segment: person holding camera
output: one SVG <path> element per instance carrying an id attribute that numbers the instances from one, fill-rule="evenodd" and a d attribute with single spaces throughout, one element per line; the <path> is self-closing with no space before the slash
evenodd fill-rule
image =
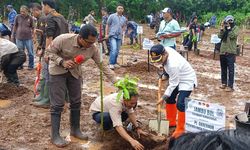
<path id="1" fill-rule="evenodd" d="M 221 89 L 225 89 L 225 91 L 229 92 L 233 92 L 234 90 L 233 86 L 234 84 L 234 79 L 235 69 L 234 65 L 236 57 L 237 51 L 237 39 L 239 32 L 239 30 L 235 23 L 234 18 L 233 16 L 229 15 L 223 20 L 223 21 L 221 25 L 221 29 L 219 34 L 219 38 L 221 38 L 220 58 L 221 72 L 221 81 L 222 85 L 220 87 Z"/>

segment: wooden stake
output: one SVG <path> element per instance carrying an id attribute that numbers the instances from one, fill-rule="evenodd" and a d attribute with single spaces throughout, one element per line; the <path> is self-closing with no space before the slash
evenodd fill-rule
<path id="1" fill-rule="evenodd" d="M 160 133 L 161 119 L 161 105 L 160 103 L 157 107 L 157 115 L 158 129 L 158 133 Z M 160 99 L 161 101 L 161 97 L 162 83 L 162 79 L 163 78 L 159 77 L 158 82 L 158 96 L 157 103 Z"/>

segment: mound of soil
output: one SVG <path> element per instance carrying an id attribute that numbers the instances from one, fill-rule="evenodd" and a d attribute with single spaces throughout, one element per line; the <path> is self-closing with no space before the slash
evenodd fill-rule
<path id="1" fill-rule="evenodd" d="M 105 138 L 103 142 L 104 143 L 101 149 L 116 150 L 118 149 L 123 150 L 133 150 L 133 149 L 129 143 L 123 139 L 121 137 L 118 133 L 114 131 L 113 133 L 110 133 L 103 138 Z M 145 136 L 138 139 L 137 134 L 133 132 L 134 133 L 129 133 L 130 135 L 144 146 L 145 150 L 159 149 L 166 149 L 167 147 L 167 142 L 165 137 L 159 137 L 152 134 L 149 134 L 151 135 L 145 137 Z"/>
<path id="2" fill-rule="evenodd" d="M 148 63 L 143 61 L 141 62 L 139 62 L 135 64 L 128 67 L 127 68 L 126 70 L 129 72 L 133 73 L 144 74 L 146 73 L 144 72 L 148 70 Z M 152 65 L 150 65 L 150 71 L 153 72 L 157 72 L 158 69 L 154 66 Z"/>
<path id="3" fill-rule="evenodd" d="M 139 83 L 140 82 L 141 82 L 149 84 L 157 85 L 158 81 L 158 76 L 157 74 L 158 68 L 152 65 L 150 65 L 150 72 L 148 72 L 148 66 L 147 62 L 143 61 L 137 63 L 126 67 L 122 67 L 117 69 L 115 69 L 115 73 L 118 74 L 124 74 L 122 75 L 128 74 L 136 77 L 140 79 Z"/>
<path id="4" fill-rule="evenodd" d="M 7 83 L 3 84 L 0 84 L 0 99 L 10 99 L 22 96 L 23 95 L 29 91 L 30 90 L 22 86 L 20 86 L 18 87 L 12 84 L 8 84 Z"/>

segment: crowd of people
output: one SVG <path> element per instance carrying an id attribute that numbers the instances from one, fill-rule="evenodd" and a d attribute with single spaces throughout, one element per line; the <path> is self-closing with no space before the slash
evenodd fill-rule
<path id="1" fill-rule="evenodd" d="M 69 103 L 70 115 L 70 135 L 82 140 L 87 140 L 88 136 L 80 130 L 81 101 L 82 74 L 81 65 L 85 63 L 88 59 L 92 59 L 99 68 L 101 63 L 100 56 L 100 52 L 94 43 L 100 38 L 105 38 L 106 52 L 109 56 L 109 64 L 104 64 L 103 69 L 104 73 L 112 83 L 117 83 L 117 78 L 113 70 L 120 67 L 117 61 L 124 33 L 128 35 L 130 39 L 130 44 L 137 43 L 137 23 L 133 21 L 128 21 L 124 14 L 124 6 L 118 3 L 115 13 L 109 15 L 106 8 L 102 8 L 102 37 L 98 37 L 98 32 L 95 26 L 95 12 L 91 11 L 88 16 L 83 19 L 83 24 L 77 33 L 70 33 L 67 20 L 59 13 L 55 9 L 57 4 L 52 0 L 42 0 L 42 5 L 36 3 L 32 4 L 30 8 L 24 5 L 20 6 L 20 14 L 17 14 L 12 5 L 7 6 L 9 12 L 8 17 L 8 27 L 2 23 L 0 25 L 1 32 L 0 45 L 0 69 L 7 78 L 7 82 L 19 86 L 20 84 L 18 77 L 17 69 L 23 69 L 23 64 L 26 60 L 25 48 L 27 49 L 28 57 L 28 70 L 34 70 L 35 53 L 42 64 L 42 72 L 38 87 L 38 93 L 32 102 L 35 107 L 50 108 L 51 122 L 51 142 L 58 147 L 64 147 L 70 143 L 60 136 L 60 122 L 65 103 Z M 198 85 L 195 71 L 189 62 L 176 51 L 176 37 L 181 35 L 179 22 L 173 18 L 173 12 L 171 8 L 166 8 L 162 10 L 162 18 L 155 36 L 161 42 L 150 49 L 150 54 L 151 62 L 157 66 L 161 66 L 169 80 L 169 84 L 162 97 L 157 104 L 166 103 L 166 119 L 170 121 L 170 127 L 176 127 L 175 131 L 172 136 L 175 140 L 181 137 L 186 138 L 186 136 L 182 136 L 185 132 L 185 98 L 189 97 L 194 89 Z M 139 93 L 135 90 L 123 90 L 124 94 L 117 104 L 117 98 L 119 94 L 115 93 L 104 97 L 104 130 L 109 130 L 113 128 L 136 150 L 140 150 L 144 149 L 143 145 L 128 134 L 123 126 L 122 122 L 129 118 L 139 136 L 147 136 L 147 133 L 142 130 L 136 120 L 136 116 L 134 110 L 137 104 Z M 234 67 L 236 52 L 236 42 L 238 34 L 238 27 L 235 25 L 233 16 L 229 15 L 222 22 L 219 36 L 221 39 L 220 56 L 221 70 L 221 88 L 229 92 L 233 92 L 234 88 Z M 188 25 L 189 31 L 188 37 L 183 44 L 191 50 L 193 44 L 195 52 L 197 49 L 198 17 L 195 13 L 191 18 Z M 101 111 L 100 96 L 90 105 L 90 111 L 95 122 L 101 123 Z M 80 56 L 84 56 L 80 62 L 76 59 Z M 175 147 L 178 140 L 172 142 Z M 9 36 L 9 40 L 2 37 Z M 151 23 L 152 17 L 148 17 Z M 36 43 L 36 48 L 34 48 L 34 43 Z M 126 93 L 130 95 L 127 98 Z M 37 49 L 36 53 L 33 49 Z"/>

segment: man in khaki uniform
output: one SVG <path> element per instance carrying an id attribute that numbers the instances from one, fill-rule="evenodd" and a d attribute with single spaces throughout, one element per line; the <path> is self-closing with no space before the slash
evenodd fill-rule
<path id="1" fill-rule="evenodd" d="M 123 127 L 123 126 L 122 122 L 126 121 L 129 118 L 132 123 L 133 124 L 138 135 L 140 138 L 140 135 L 147 135 L 147 133 L 142 130 L 139 126 L 137 121 L 136 120 L 136 116 L 133 108 L 135 108 L 137 103 L 138 97 L 138 93 L 136 93 L 130 92 L 130 98 L 129 100 L 125 100 L 124 98 L 119 100 L 119 103 L 117 100 L 117 93 L 112 94 L 105 97 L 104 98 L 103 103 L 104 101 L 104 108 L 103 112 L 104 120 L 104 124 L 103 126 L 104 130 L 109 130 L 113 128 L 115 128 L 118 133 L 127 141 L 130 143 L 133 148 L 137 150 L 141 150 L 144 149 L 143 145 L 142 145 L 136 140 L 131 137 L 126 131 Z M 90 110 L 93 114 L 92 115 L 93 119 L 98 123 L 101 123 L 101 104 L 100 97 L 98 97 L 91 105 Z"/>
<path id="2" fill-rule="evenodd" d="M 43 12 L 46 16 L 46 20 L 45 29 L 44 33 L 46 37 L 45 42 L 45 50 L 50 45 L 53 39 L 62 34 L 69 33 L 68 24 L 65 18 L 59 13 L 55 10 L 56 6 L 56 4 L 54 0 L 43 0 L 42 3 L 42 8 Z M 43 77 L 45 81 L 43 82 L 44 81 L 38 83 L 43 87 L 38 97 L 36 97 L 35 102 L 32 104 L 37 107 L 48 108 L 50 104 L 50 99 L 48 94 L 49 92 L 48 90 L 50 85 L 48 83 L 49 78 L 48 71 L 48 63 L 49 59 L 46 55 L 43 57 L 45 61 L 44 61 L 42 65 L 43 67 Z M 66 94 L 65 98 L 66 100 L 68 99 L 68 95 Z"/>
<path id="3" fill-rule="evenodd" d="M 50 73 L 49 82 L 50 86 L 49 89 L 49 93 L 51 101 L 51 113 L 52 135 L 52 143 L 59 147 L 63 147 L 69 144 L 60 136 L 59 132 L 61 116 L 65 101 L 65 94 L 68 90 L 70 106 L 70 122 L 71 128 L 70 135 L 85 141 L 89 138 L 84 134 L 80 131 L 80 118 L 81 96 L 81 91 L 82 75 L 81 64 L 89 59 L 93 59 L 99 68 L 100 65 L 100 53 L 94 44 L 97 38 L 97 32 L 96 28 L 90 25 L 86 25 L 82 27 L 79 34 L 63 34 L 55 38 L 47 49 L 47 53 L 50 59 L 49 66 L 49 75 Z M 103 70 L 104 74 L 113 82 L 115 82 L 115 74 L 104 63 Z M 74 58 L 79 55 L 83 55 L 84 60 L 79 63 Z"/>

